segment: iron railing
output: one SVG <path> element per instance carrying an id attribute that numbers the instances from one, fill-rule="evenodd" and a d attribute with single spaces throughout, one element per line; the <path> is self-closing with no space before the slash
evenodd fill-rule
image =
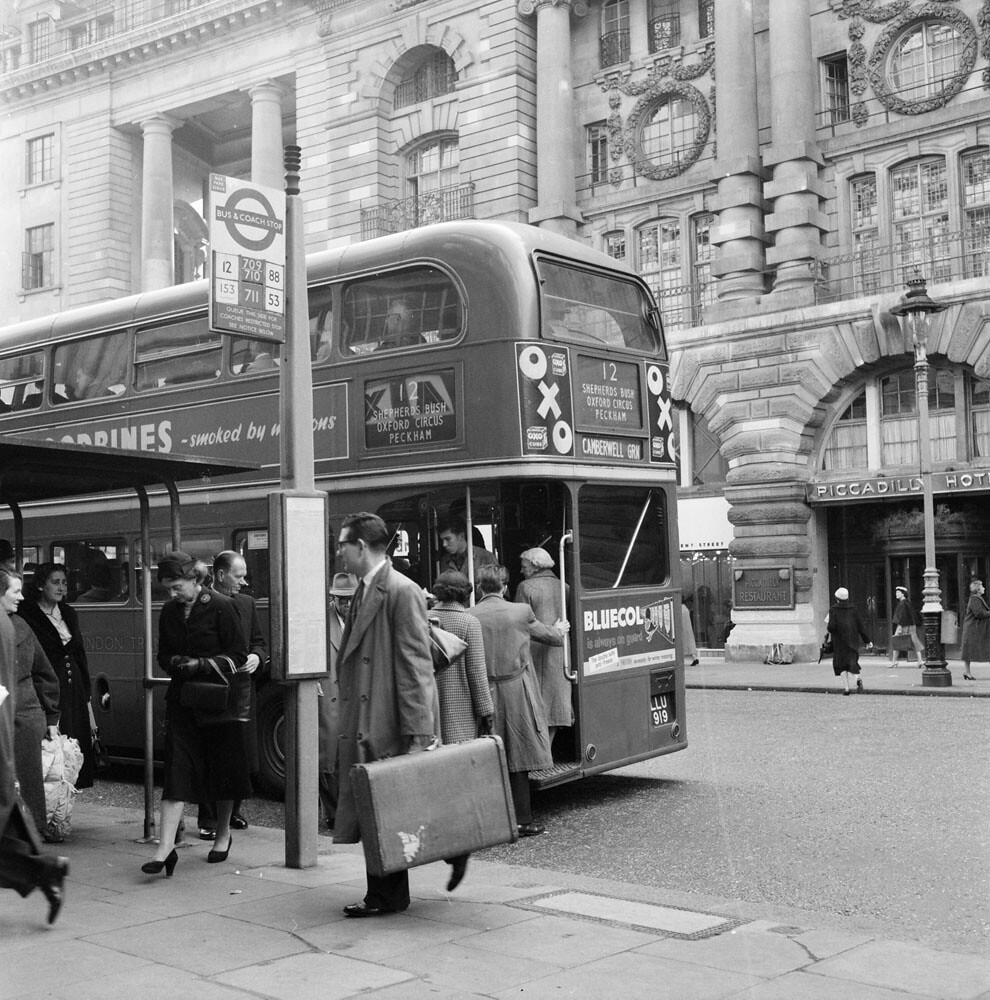
<path id="1" fill-rule="evenodd" d="M 630 56 L 630 34 L 627 29 L 606 33 L 600 37 L 600 66 L 604 68 L 628 61 Z"/>
<path id="2" fill-rule="evenodd" d="M 361 229 L 362 239 L 368 239 L 383 235 L 400 232 L 437 222 L 474 218 L 474 182 L 467 182 L 441 188 L 403 199 L 386 200 L 375 206 L 361 209 Z"/>
<path id="3" fill-rule="evenodd" d="M 935 234 L 916 240 L 906 240 L 890 245 L 875 244 L 855 252 L 829 256 L 806 264 L 817 304 L 821 304 L 903 291 L 907 280 L 918 269 L 929 284 L 977 278 L 990 281 L 990 219 L 986 224 L 973 226 L 965 230 Z M 664 323 L 667 329 L 702 325 L 706 320 L 706 311 L 717 299 L 719 279 L 714 278 L 703 283 L 653 289 L 659 303 Z M 777 268 L 771 267 L 764 272 L 764 292 L 770 292 L 774 286 Z"/>
<path id="4" fill-rule="evenodd" d="M 667 13 L 650 21 L 648 25 L 648 32 L 649 52 L 654 53 L 678 46 L 680 42 L 681 32 L 679 13 Z"/>

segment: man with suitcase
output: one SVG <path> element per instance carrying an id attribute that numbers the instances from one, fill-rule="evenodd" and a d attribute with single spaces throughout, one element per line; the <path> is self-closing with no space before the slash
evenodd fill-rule
<path id="1" fill-rule="evenodd" d="M 421 587 L 393 569 L 385 551 L 390 537 L 384 521 L 376 515 L 364 512 L 344 518 L 336 545 L 346 571 L 355 575 L 359 581 L 341 642 L 337 665 L 339 728 L 337 771 L 339 784 L 334 843 L 357 843 L 361 838 L 350 772 L 352 765 L 427 749 L 439 733 L 438 700 L 429 645 L 426 602 Z M 402 871 L 380 877 L 367 872 L 367 891 L 363 901 L 343 907 L 348 917 L 372 917 L 405 910 L 410 902 L 408 872 Z M 460 880 L 467 858 L 455 859 L 450 888 Z"/>

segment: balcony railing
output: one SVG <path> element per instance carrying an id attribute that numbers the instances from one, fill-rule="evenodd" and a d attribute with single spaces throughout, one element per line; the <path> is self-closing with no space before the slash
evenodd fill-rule
<path id="1" fill-rule="evenodd" d="M 621 30 L 604 34 L 600 38 L 600 66 L 604 68 L 628 61 L 630 54 L 630 35 L 628 30 Z"/>
<path id="2" fill-rule="evenodd" d="M 986 224 L 955 232 L 945 233 L 889 245 L 873 245 L 855 252 L 827 257 L 807 264 L 816 303 L 820 304 L 903 291 L 907 280 L 917 268 L 930 284 L 977 278 L 990 280 L 990 219 Z M 666 329 L 703 325 L 708 307 L 717 300 L 718 278 L 703 283 L 655 290 Z M 775 267 L 765 271 L 764 292 L 772 290 L 776 273 Z"/>
<path id="3" fill-rule="evenodd" d="M 361 229 L 362 239 L 368 239 L 383 235 L 400 232 L 438 222 L 474 218 L 474 182 L 466 182 L 461 184 L 441 188 L 404 199 L 387 200 L 371 208 L 361 208 Z"/>
<path id="4" fill-rule="evenodd" d="M 680 15 L 676 13 L 667 13 L 650 21 L 648 26 L 649 46 L 649 52 L 654 53 L 678 46 L 680 42 Z"/>

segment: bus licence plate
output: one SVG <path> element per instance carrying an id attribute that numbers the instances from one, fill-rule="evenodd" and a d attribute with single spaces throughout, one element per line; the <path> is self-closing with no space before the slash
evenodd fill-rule
<path id="1" fill-rule="evenodd" d="M 651 695 L 650 706 L 652 726 L 656 727 L 670 724 L 676 721 L 675 703 L 673 691 Z"/>

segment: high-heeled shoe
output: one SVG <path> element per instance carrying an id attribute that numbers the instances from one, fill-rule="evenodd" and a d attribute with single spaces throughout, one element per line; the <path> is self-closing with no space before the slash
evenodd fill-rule
<path id="1" fill-rule="evenodd" d="M 975 677 L 972 675 L 964 673 L 963 678 L 967 680 L 975 680 Z"/>
<path id="2" fill-rule="evenodd" d="M 141 866 L 142 873 L 151 874 L 160 874 L 164 868 L 166 877 L 172 877 L 175 868 L 178 860 L 178 855 L 174 847 L 164 860 L 155 860 L 147 862 Z"/>
<path id="3" fill-rule="evenodd" d="M 208 854 L 207 859 L 208 863 L 220 863 L 226 861 L 231 847 L 232 847 L 232 835 L 229 834 L 227 850 L 220 851 L 215 849 L 211 849 Z"/>

